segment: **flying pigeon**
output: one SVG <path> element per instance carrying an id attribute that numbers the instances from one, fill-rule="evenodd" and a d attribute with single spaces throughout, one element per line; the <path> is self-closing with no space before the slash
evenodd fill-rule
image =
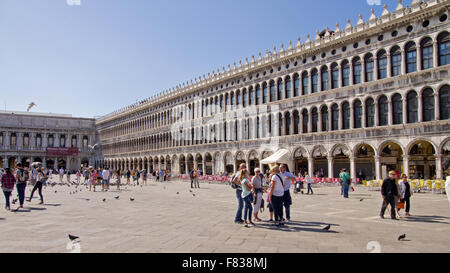
<path id="1" fill-rule="evenodd" d="M 404 240 L 406 238 L 406 234 L 402 234 L 404 235 L 400 235 L 398 238 L 399 241 Z"/>
<path id="2" fill-rule="evenodd" d="M 327 226 L 322 229 L 324 230 L 329 230 L 331 226 L 332 225 L 327 225 Z"/>
<path id="3" fill-rule="evenodd" d="M 29 112 L 32 107 L 36 106 L 37 105 L 33 102 L 31 102 L 27 108 L 27 112 Z"/>
<path id="4" fill-rule="evenodd" d="M 73 241 L 79 239 L 79 238 L 80 237 L 76 236 L 70 234 L 68 235 L 70 240 Z"/>

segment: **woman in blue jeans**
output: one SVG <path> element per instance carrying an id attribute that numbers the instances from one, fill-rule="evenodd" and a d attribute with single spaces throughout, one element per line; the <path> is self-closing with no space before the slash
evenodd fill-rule
<path id="1" fill-rule="evenodd" d="M 244 202 L 244 226 L 248 228 L 248 224 L 256 225 L 251 221 L 252 215 L 252 210 L 253 210 L 252 206 L 253 198 L 252 185 L 249 180 L 249 174 L 248 170 L 245 169 L 241 171 L 241 172 L 239 180 L 241 181 L 242 189 L 242 193 L 241 197 L 243 198 Z"/>

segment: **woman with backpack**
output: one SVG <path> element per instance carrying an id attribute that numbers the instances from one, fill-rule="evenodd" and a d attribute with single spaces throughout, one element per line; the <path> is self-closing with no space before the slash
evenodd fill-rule
<path id="1" fill-rule="evenodd" d="M 16 179 L 12 173 L 11 169 L 10 168 L 6 168 L 1 178 L 1 186 L 5 197 L 6 203 L 5 208 L 6 210 L 10 210 L 10 197 L 15 185 L 16 181 Z"/>
<path id="2" fill-rule="evenodd" d="M 44 202 L 43 196 L 42 193 L 42 187 L 45 182 L 46 182 L 47 176 L 43 173 L 42 168 L 39 168 L 37 169 L 38 175 L 37 181 L 31 193 L 30 198 L 26 201 L 31 202 L 32 199 L 35 191 L 38 190 L 40 197 L 41 200 L 39 204 L 43 204 Z"/>
<path id="3" fill-rule="evenodd" d="M 19 198 L 19 208 L 23 208 L 23 206 L 25 199 L 25 190 L 29 176 L 29 172 L 26 168 L 22 168 L 21 162 L 17 164 L 16 177 L 16 182 L 17 182 L 16 186 Z"/>

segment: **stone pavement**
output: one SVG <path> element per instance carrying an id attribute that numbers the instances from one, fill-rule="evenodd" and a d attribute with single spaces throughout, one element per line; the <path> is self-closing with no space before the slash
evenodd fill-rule
<path id="1" fill-rule="evenodd" d="M 47 187 L 44 191 L 45 204 L 40 206 L 37 193 L 31 203 L 26 202 L 24 210 L 16 212 L 3 210 L 4 198 L 0 198 L 1 205 L 0 214 L 0 252 L 70 252 L 68 233 L 80 236 L 80 251 L 84 253 L 101 252 L 116 253 L 129 252 L 160 253 L 175 252 L 188 253 L 192 252 L 207 253 L 261 253 L 280 252 L 309 253 L 369 253 L 372 244 L 379 245 L 381 252 L 411 252 L 415 253 L 438 252 L 450 253 L 450 204 L 445 195 L 427 193 L 415 194 L 412 198 L 412 216 L 398 221 L 390 220 L 388 210 L 385 219 L 378 218 L 381 201 L 379 192 L 370 191 L 358 186 L 348 199 L 341 198 L 339 187 L 326 187 L 314 188 L 315 195 L 294 195 L 291 210 L 292 222 L 281 228 L 277 228 L 264 221 L 255 227 L 246 228 L 233 222 L 236 209 L 235 191 L 226 185 L 201 183 L 201 189 L 194 189 L 195 197 L 189 192 L 190 186 L 188 182 L 175 181 L 167 182 L 152 182 L 143 187 L 128 186 L 119 193 L 113 185 L 110 192 L 91 192 L 81 186 L 82 192 L 70 194 L 74 187 L 63 186 Z M 397 236 L 407 234 L 407 241 L 398 241 Z M 331 223 L 331 230 L 327 232 L 321 229 Z M 268 220 L 267 208 L 260 217 Z M 120 194 L 119 201 L 113 198 Z M 27 197 L 31 188 L 27 186 Z M 135 201 L 130 201 L 130 197 L 134 197 Z"/>

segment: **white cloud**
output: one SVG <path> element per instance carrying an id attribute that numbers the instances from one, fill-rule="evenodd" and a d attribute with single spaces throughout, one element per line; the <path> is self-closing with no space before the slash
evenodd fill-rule
<path id="1" fill-rule="evenodd" d="M 366 0 L 368 5 L 372 5 L 370 6 L 377 5 L 381 5 L 381 0 Z"/>

